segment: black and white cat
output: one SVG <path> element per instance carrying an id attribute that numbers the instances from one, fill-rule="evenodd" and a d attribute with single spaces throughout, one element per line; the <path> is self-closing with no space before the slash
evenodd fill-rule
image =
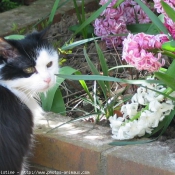
<path id="1" fill-rule="evenodd" d="M 0 37 L 0 173 L 3 174 L 3 171 L 14 171 L 17 175 L 21 174 L 24 169 L 26 158 L 29 152 L 32 143 L 33 129 L 33 120 L 37 122 L 42 116 L 42 110 L 35 99 L 38 92 L 44 92 L 51 88 L 55 84 L 56 80 L 55 74 L 59 73 L 58 72 L 58 54 L 56 50 L 51 46 L 45 37 L 46 31 L 40 32 L 35 32 L 26 36 L 23 40 L 6 40 Z"/>

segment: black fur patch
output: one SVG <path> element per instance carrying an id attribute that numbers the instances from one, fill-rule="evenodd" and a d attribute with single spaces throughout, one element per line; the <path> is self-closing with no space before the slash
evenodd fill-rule
<path id="1" fill-rule="evenodd" d="M 32 134 L 33 134 L 32 127 L 33 129 L 32 115 L 30 111 L 26 105 L 22 103 L 21 102 L 11 91 L 7 89 L 2 86 L 0 86 L 0 170 L 3 171 L 15 171 L 15 174 L 19 174 L 21 170 L 24 157 L 28 155 L 29 149 L 29 145 L 31 144 Z"/>

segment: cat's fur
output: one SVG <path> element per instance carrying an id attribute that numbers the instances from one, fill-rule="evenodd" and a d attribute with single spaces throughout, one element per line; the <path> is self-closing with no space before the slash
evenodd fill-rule
<path id="1" fill-rule="evenodd" d="M 37 32 L 27 35 L 24 39 L 20 40 L 6 40 L 0 37 L 0 172 L 5 171 L 15 171 L 15 174 L 20 174 L 24 166 L 26 157 L 30 149 L 32 143 L 33 127 L 33 120 L 36 121 L 42 117 L 42 110 L 38 104 L 36 100 L 36 93 L 41 92 L 45 92 L 55 84 L 56 77 L 55 76 L 58 72 L 58 54 L 45 38 L 45 31 L 41 32 Z"/>

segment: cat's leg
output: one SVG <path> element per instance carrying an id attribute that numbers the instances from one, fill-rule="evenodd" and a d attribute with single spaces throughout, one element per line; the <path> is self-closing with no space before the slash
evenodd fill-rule
<path id="1" fill-rule="evenodd" d="M 34 118 L 34 126 L 35 128 L 46 127 L 50 127 L 49 124 L 48 120 L 47 120 L 45 112 L 34 98 L 30 98 L 28 102 L 27 103 L 28 106 L 31 110 L 33 114 Z"/>

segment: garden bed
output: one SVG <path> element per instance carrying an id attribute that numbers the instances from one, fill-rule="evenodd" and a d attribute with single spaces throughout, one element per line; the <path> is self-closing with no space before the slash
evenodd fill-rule
<path id="1" fill-rule="evenodd" d="M 67 79 L 64 82 L 60 88 L 61 88 L 65 105 L 67 110 L 66 115 L 75 119 L 84 116 L 86 112 L 89 113 L 93 113 L 93 106 L 87 103 L 84 103 L 82 99 L 87 97 L 87 95 L 83 89 L 78 81 L 71 80 Z M 63 16 L 61 21 L 51 26 L 50 32 L 48 37 L 51 42 L 58 44 L 57 47 L 61 47 L 67 42 L 69 42 L 71 38 L 73 33 L 69 29 L 69 27 L 77 24 L 78 22 L 75 12 L 73 15 L 68 15 L 66 14 Z M 83 48 L 85 46 L 79 46 L 70 50 L 65 54 L 60 52 L 60 58 L 65 60 L 60 67 L 69 66 L 79 71 L 84 75 L 92 75 L 90 68 L 87 63 L 84 55 Z M 107 49 L 103 41 L 98 41 L 99 45 L 102 50 L 107 64 L 109 68 L 122 65 L 124 63 L 121 58 L 122 48 L 114 49 Z M 115 69 L 109 72 L 109 76 L 127 79 L 131 80 L 140 77 L 141 78 L 146 76 L 146 72 L 142 71 L 138 74 L 137 70 L 125 69 Z M 102 74 L 100 62 L 94 42 L 87 44 L 86 47 L 87 53 L 95 66 Z M 174 139 L 175 131 L 174 119 L 170 126 L 162 137 L 158 139 L 164 141 L 168 139 Z M 111 90 L 113 94 L 121 93 L 125 88 L 126 84 L 114 82 L 111 82 Z M 138 87 L 134 85 L 130 85 L 123 95 L 124 96 L 128 96 L 135 93 Z M 97 124 L 109 127 L 109 122 L 103 117 Z M 88 122 L 95 123 L 96 116 L 93 115 L 84 119 L 84 121 Z M 93 81 L 87 81 L 88 86 L 92 94 L 93 85 Z M 79 34 L 74 40 L 74 42 L 83 39 Z M 76 107 L 80 111 L 71 110 Z M 169 65 L 169 61 L 166 57 L 167 63 L 165 64 Z M 122 115 L 118 109 L 118 115 Z M 87 16 L 90 16 L 90 12 Z M 81 97 L 83 98 L 76 98 Z"/>
<path id="2" fill-rule="evenodd" d="M 74 119 L 83 115 L 85 112 L 67 111 L 67 116 L 65 117 L 53 114 L 49 115 L 51 128 L 41 128 L 36 131 L 36 145 L 32 162 L 53 169 L 65 171 L 79 171 L 89 173 L 92 175 L 112 175 L 117 173 L 128 175 L 128 174 L 141 175 L 139 174 L 148 175 L 152 174 L 157 175 L 170 175 L 175 174 L 174 163 L 174 144 L 174 126 L 169 127 L 165 135 L 160 138 L 162 142 L 155 142 L 148 144 L 120 147 L 115 147 L 108 144 L 114 141 L 111 137 L 111 130 L 109 127 L 109 123 L 106 119 L 102 119 L 101 125 L 108 125 L 105 127 L 94 124 L 95 118 L 91 116 L 85 121 L 81 121 L 74 123 L 67 124 L 59 128 L 55 127 L 73 118 Z M 82 102 L 76 97 L 86 97 L 86 95 L 77 81 L 66 80 L 60 88 L 61 88 L 63 96 L 67 109 L 74 108 L 77 103 L 80 104 L 76 107 L 79 109 L 88 112 L 92 111 L 92 106 Z M 71 38 L 72 33 L 67 29 L 72 25 L 77 24 L 76 15 L 63 14 L 61 21 L 52 25 L 49 36 L 50 41 L 60 47 Z M 66 54 L 61 53 L 60 58 L 64 58 L 67 60 L 60 66 L 70 66 L 82 72 L 82 74 L 92 74 L 85 60 L 84 54 L 82 46 L 71 49 L 72 53 Z M 106 61 L 110 68 L 116 65 L 121 65 L 121 48 L 114 50 L 107 50 L 103 42 L 99 42 L 100 47 L 103 51 Z M 110 76 L 129 79 L 137 78 L 145 74 L 144 70 L 139 75 L 134 71 L 127 69 L 119 71 L 114 70 L 110 72 Z M 93 63 L 101 73 L 101 68 L 98 56 L 96 52 L 95 44 L 92 42 L 87 45 L 87 52 Z M 120 93 L 126 85 L 121 83 L 113 83 L 113 87 L 112 91 L 115 93 Z M 125 93 L 125 95 L 132 94 L 136 91 L 136 86 L 132 85 Z M 89 89 L 93 89 L 93 81 L 88 83 Z M 74 41 L 82 39 L 79 35 L 74 40 Z M 45 133 L 49 130 L 54 129 L 49 133 Z"/>

